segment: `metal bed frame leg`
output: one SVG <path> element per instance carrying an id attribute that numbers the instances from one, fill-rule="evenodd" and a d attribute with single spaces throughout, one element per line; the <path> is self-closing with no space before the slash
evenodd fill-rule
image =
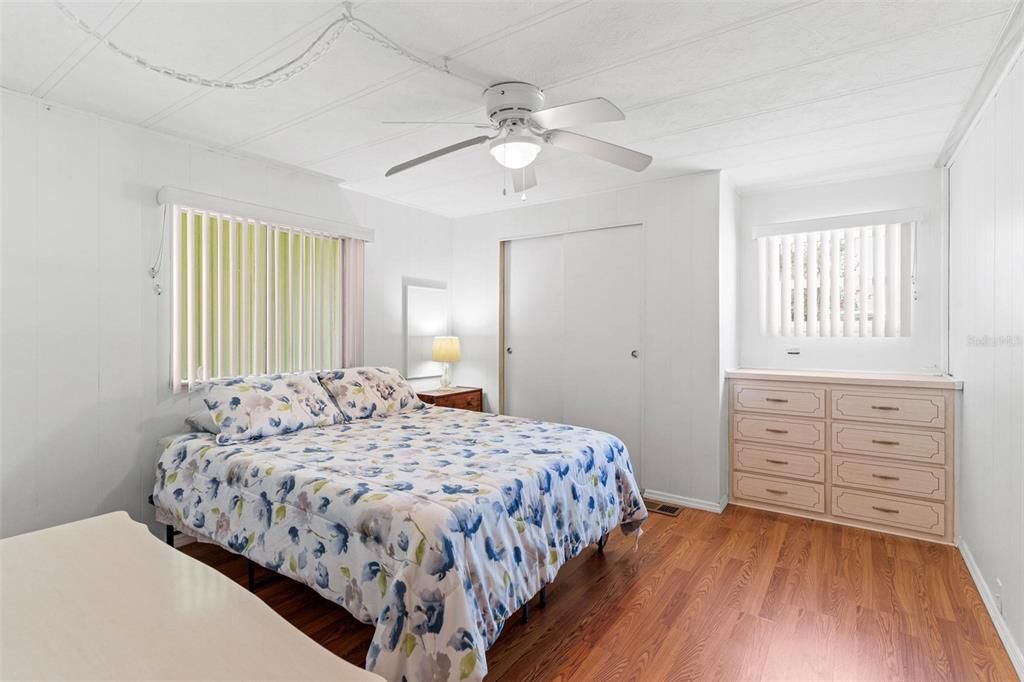
<path id="1" fill-rule="evenodd" d="M 255 593 L 256 589 L 255 576 L 255 565 L 252 560 L 247 558 L 248 578 L 248 587 L 249 591 Z"/>
<path id="2" fill-rule="evenodd" d="M 608 539 L 608 533 L 605 533 L 597 543 L 597 553 L 602 554 L 604 553 L 604 549 Z"/>
<path id="3" fill-rule="evenodd" d="M 522 608 L 522 621 L 524 624 L 529 622 L 529 602 L 527 601 Z"/>
<path id="4" fill-rule="evenodd" d="M 172 547 L 174 547 L 174 533 L 175 535 L 174 527 L 169 524 L 165 524 L 165 539 L 166 543 Z"/>
<path id="5" fill-rule="evenodd" d="M 547 603 L 546 596 L 546 586 L 542 587 L 539 593 L 539 608 L 545 608 Z"/>

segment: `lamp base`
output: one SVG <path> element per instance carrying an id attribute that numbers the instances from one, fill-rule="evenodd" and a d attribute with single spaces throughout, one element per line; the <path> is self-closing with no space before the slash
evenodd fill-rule
<path id="1" fill-rule="evenodd" d="M 450 363 L 445 362 L 443 365 L 443 369 L 441 378 L 439 388 L 443 389 L 447 389 L 451 387 L 450 367 Z"/>

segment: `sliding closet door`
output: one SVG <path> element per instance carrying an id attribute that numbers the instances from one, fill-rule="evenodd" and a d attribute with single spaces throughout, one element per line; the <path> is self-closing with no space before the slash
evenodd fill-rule
<path id="1" fill-rule="evenodd" d="M 642 320 L 642 229 L 639 225 L 566 234 L 563 239 L 564 287 L 563 341 L 565 350 L 562 367 L 563 403 L 563 422 L 613 433 L 625 442 L 634 464 L 640 461 L 642 382 L 640 348 Z"/>
<path id="2" fill-rule="evenodd" d="M 559 422 L 563 422 L 562 383 L 561 367 L 563 362 L 563 269 L 562 236 L 508 242 L 505 246 L 505 380 L 507 389 L 505 395 L 505 413 L 528 418 Z"/>
<path id="3" fill-rule="evenodd" d="M 641 344 L 642 314 L 642 227 L 628 226 L 507 242 L 505 250 L 505 413 L 513 415 L 584 426 L 610 432 L 624 440 L 635 464 L 640 460 L 642 399 Z"/>

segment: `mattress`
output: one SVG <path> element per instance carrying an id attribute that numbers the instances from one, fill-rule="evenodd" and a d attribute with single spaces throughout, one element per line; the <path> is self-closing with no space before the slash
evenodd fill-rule
<path id="1" fill-rule="evenodd" d="M 243 444 L 217 445 L 212 434 L 191 433 L 164 439 L 153 497 L 159 519 L 191 535 L 217 543 L 272 570 L 306 584 L 376 628 L 365 667 L 391 680 L 479 680 L 487 673 L 485 651 L 494 643 L 508 617 L 555 577 L 559 567 L 618 525 L 626 534 L 637 531 L 647 515 L 625 445 L 614 436 L 590 429 L 445 408 L 433 407 L 379 419 L 367 419 L 333 427 L 309 429 Z"/>

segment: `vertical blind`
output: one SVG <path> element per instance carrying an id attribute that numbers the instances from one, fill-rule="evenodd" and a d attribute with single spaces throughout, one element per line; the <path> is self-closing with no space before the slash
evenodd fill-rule
<path id="1" fill-rule="evenodd" d="M 175 206 L 172 242 L 172 330 L 172 386 L 177 391 L 211 378 L 342 367 L 361 351 L 361 318 L 363 241 L 258 220 Z"/>
<path id="2" fill-rule="evenodd" d="M 905 320 L 909 305 L 904 296 L 908 282 L 904 272 L 904 238 L 909 235 L 911 223 L 896 223 L 757 237 L 760 317 L 760 333 L 775 336 L 846 337 L 887 337 L 900 336 L 909 331 Z"/>

